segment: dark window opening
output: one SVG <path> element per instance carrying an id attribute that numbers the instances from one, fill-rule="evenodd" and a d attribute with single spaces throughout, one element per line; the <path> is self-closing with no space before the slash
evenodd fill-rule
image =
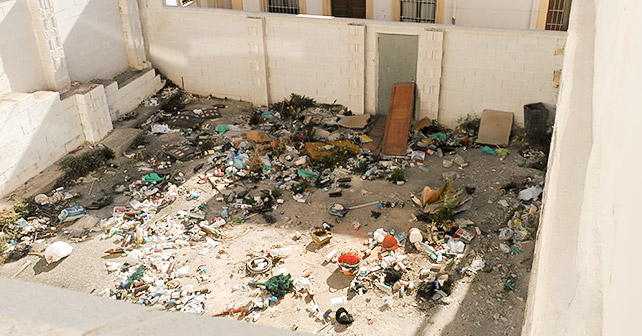
<path id="1" fill-rule="evenodd" d="M 546 25 L 545 29 L 547 30 L 566 31 L 568 28 L 569 18 L 570 16 L 571 0 L 550 0 L 547 15 L 546 21 Z"/>
<path id="2" fill-rule="evenodd" d="M 401 6 L 400 21 L 405 22 L 435 23 L 436 0 L 401 0 Z"/>
<path id="3" fill-rule="evenodd" d="M 268 0 L 268 12 L 276 13 L 295 14 L 299 14 L 299 0 Z"/>

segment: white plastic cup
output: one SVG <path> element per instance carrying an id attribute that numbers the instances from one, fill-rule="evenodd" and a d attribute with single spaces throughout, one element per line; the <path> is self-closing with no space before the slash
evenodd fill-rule
<path id="1" fill-rule="evenodd" d="M 421 232 L 418 228 L 411 228 L 409 232 L 409 240 L 412 244 L 423 241 L 423 236 Z"/>

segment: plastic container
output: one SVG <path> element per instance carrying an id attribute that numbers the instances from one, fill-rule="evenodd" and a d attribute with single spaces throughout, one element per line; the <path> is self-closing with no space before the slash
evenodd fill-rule
<path id="1" fill-rule="evenodd" d="M 324 257 L 326 262 L 330 262 L 338 252 L 336 249 L 331 251 Z"/>
<path id="2" fill-rule="evenodd" d="M 409 232 L 409 240 L 412 244 L 423 241 L 423 236 L 421 232 L 418 228 L 411 228 Z"/>
<path id="3" fill-rule="evenodd" d="M 288 255 L 292 252 L 292 248 L 290 245 L 289 247 L 277 248 L 271 249 L 270 251 L 270 255 L 274 257 L 284 257 Z"/>
<path id="4" fill-rule="evenodd" d="M 542 190 L 540 187 L 535 186 L 535 187 L 528 188 L 523 190 L 519 192 L 518 198 L 521 200 L 527 201 L 533 199 L 537 197 L 541 194 Z"/>
<path id="5" fill-rule="evenodd" d="M 347 296 L 341 296 L 339 297 L 332 298 L 331 297 L 330 302 L 333 307 L 338 307 L 346 305 L 348 301 Z"/>
<path id="6" fill-rule="evenodd" d="M 524 105 L 524 125 L 529 142 L 533 144 L 543 144 L 546 138 L 547 128 L 546 124 L 548 116 L 548 110 L 541 101 L 540 103 L 536 103 Z"/>
<path id="7" fill-rule="evenodd" d="M 58 217 L 59 220 L 64 222 L 74 220 L 86 214 L 86 210 L 84 207 L 80 206 L 75 206 L 73 207 L 67 208 L 62 210 Z"/>

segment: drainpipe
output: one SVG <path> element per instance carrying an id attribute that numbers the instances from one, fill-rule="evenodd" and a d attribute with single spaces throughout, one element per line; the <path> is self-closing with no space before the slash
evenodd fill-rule
<path id="1" fill-rule="evenodd" d="M 529 25 L 528 29 L 534 29 L 537 27 L 534 27 L 535 11 L 535 10 L 538 6 L 539 8 L 540 0 L 532 0 L 532 4 L 530 16 Z"/>
<path id="2" fill-rule="evenodd" d="M 456 20 L 457 4 L 457 0 L 453 0 L 453 4 L 452 15 L 451 22 L 454 26 L 456 24 Z"/>

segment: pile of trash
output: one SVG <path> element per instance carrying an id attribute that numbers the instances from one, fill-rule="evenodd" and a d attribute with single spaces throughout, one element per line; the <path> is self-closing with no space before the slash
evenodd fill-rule
<path id="1" fill-rule="evenodd" d="M 329 198 L 341 198 L 343 190 L 352 188 L 353 179 L 369 180 L 386 179 L 400 186 L 405 183 L 404 170 L 412 166 L 429 173 L 423 163 L 427 156 L 438 156 L 444 168 L 465 168 L 470 164 L 456 151 L 474 148 L 503 159 L 510 154 L 509 149 L 476 144 L 477 127 L 466 127 L 450 130 L 427 118 L 414 122 L 407 140 L 406 155 L 382 155 L 369 135 L 375 119 L 369 115 L 355 116 L 344 106 L 333 104 L 317 104 L 313 99 L 295 94 L 278 104 L 252 109 L 237 122 L 220 122 L 227 105 L 220 103 L 207 108 L 185 109 L 186 104 L 196 97 L 170 86 L 154 97 L 144 100 L 144 106 L 160 106 L 141 126 L 148 136 L 180 136 L 180 140 L 163 145 L 159 153 L 148 154 L 144 145 L 134 146 L 122 155 L 136 161 L 134 169 L 96 201 L 82 206 L 72 206 L 68 201 L 77 196 L 62 189 L 36 196 L 34 202 L 44 207 L 53 207 L 59 214 L 51 219 L 45 216 L 21 218 L 8 227 L 14 234 L 5 252 L 9 259 L 16 260 L 27 254 L 34 242 L 54 235 L 58 224 L 66 225 L 87 215 L 87 211 L 111 206 L 111 216 L 100 219 L 98 226 L 103 239 L 113 239 L 115 246 L 105 252 L 105 267 L 114 280 L 116 286 L 102 290 L 100 295 L 165 310 L 205 314 L 210 274 L 204 265 L 193 270 L 180 249 L 196 249 L 200 255 L 227 252 L 217 247 L 231 238 L 226 228 L 257 216 L 270 225 L 283 219 L 273 213 L 286 202 L 305 203 L 315 190 L 326 192 Z M 323 257 L 327 263 L 336 263 L 339 272 L 351 279 L 349 290 L 360 296 L 372 290 L 380 293 L 382 308 L 395 308 L 395 296 L 416 295 L 419 299 L 447 302 L 452 290 L 454 271 L 481 230 L 472 220 L 460 214 L 470 208 L 474 188 L 454 189 L 451 182 L 460 176 L 456 170 L 442 173 L 445 184 L 436 188 L 427 187 L 408 195 L 417 212 L 410 217 L 416 224 L 406 233 L 378 227 L 363 243 L 348 250 L 333 249 Z M 328 303 L 317 301 L 308 270 L 295 278 L 279 266 L 291 251 L 291 247 L 272 246 L 270 250 L 248 256 L 244 262 L 247 276 L 254 280 L 232 290 L 248 292 L 251 298 L 231 303 L 215 316 L 236 316 L 256 323 L 263 311 L 268 309 L 289 293 L 306 301 L 309 315 L 325 325 L 318 332 L 333 322 L 349 324 L 355 320 L 346 309 L 347 295 L 334 298 Z M 515 191 L 522 204 L 516 208 L 506 226 L 499 232 L 500 248 L 505 253 L 519 253 L 519 243 L 533 236 L 537 225 L 541 183 Z M 330 215 L 342 218 L 351 210 L 371 206 L 381 209 L 406 206 L 403 200 L 392 202 L 381 200 L 359 205 L 334 203 L 327 208 Z M 293 238 L 323 246 L 333 239 L 332 224 L 325 222 L 307 234 L 296 231 Z M 44 251 L 47 262 L 57 262 L 73 252 L 67 243 L 55 242 Z M 526 149 L 519 153 L 525 158 L 522 165 L 538 166 L 544 153 Z M 190 201 L 190 207 L 162 215 L 158 213 L 180 198 Z M 459 271 L 474 273 L 488 267 L 482 258 L 477 258 Z M 176 168 L 191 160 L 199 161 L 192 169 L 197 187 L 188 182 L 188 172 Z M 419 256 L 428 262 L 426 267 L 414 270 L 408 261 Z M 125 204 L 113 204 L 115 195 L 126 195 L 128 200 Z M 376 220 L 382 213 L 373 209 L 371 214 Z"/>

